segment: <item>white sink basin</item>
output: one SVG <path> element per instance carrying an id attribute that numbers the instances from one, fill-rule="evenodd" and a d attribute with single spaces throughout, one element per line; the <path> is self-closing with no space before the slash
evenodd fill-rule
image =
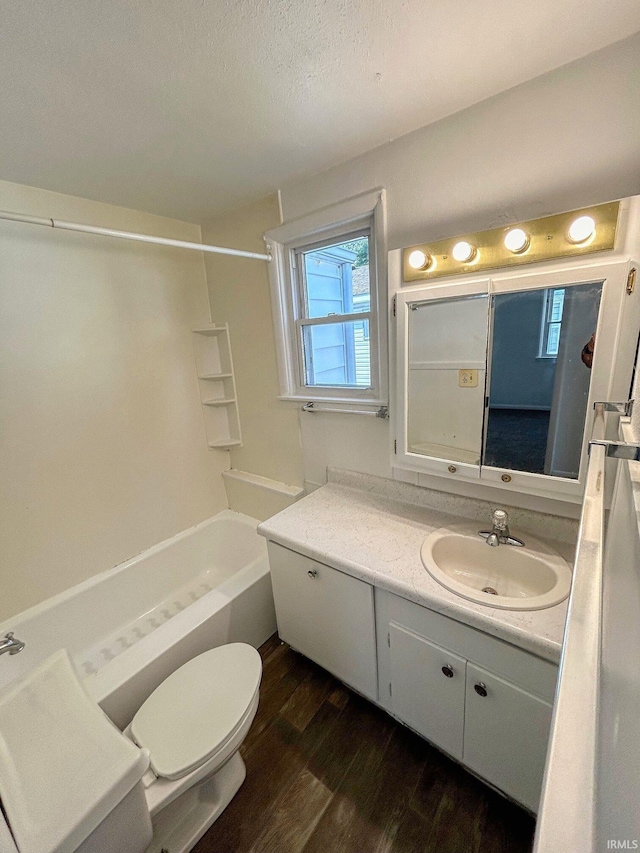
<path id="1" fill-rule="evenodd" d="M 497 608 L 513 610 L 536 610 L 550 607 L 564 600 L 569 594 L 571 582 L 571 569 L 565 560 L 550 548 L 530 535 L 524 535 L 525 547 L 502 544 L 493 548 L 477 533 L 482 524 L 473 526 L 469 524 L 436 530 L 425 539 L 421 551 L 422 562 L 433 578 L 446 588 L 469 600 Z"/>

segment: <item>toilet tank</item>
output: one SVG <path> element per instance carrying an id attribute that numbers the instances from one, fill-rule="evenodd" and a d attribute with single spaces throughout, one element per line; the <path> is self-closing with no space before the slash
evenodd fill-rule
<path id="1" fill-rule="evenodd" d="M 134 787 L 96 828 L 77 849 L 76 853 L 133 853 L 144 853 L 152 839 L 152 825 L 143 785 L 140 781 Z"/>
<path id="2" fill-rule="evenodd" d="M 141 780 L 149 765 L 149 751 L 139 749 L 119 731 L 84 690 L 65 651 L 61 650 L 0 694 L 0 799 L 5 817 L 19 853 L 136 853 L 144 851 L 152 837 L 151 821 Z"/>

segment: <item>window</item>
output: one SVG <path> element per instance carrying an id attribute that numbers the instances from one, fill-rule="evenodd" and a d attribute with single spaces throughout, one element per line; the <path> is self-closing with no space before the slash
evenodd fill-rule
<path id="1" fill-rule="evenodd" d="M 554 288 L 546 290 L 542 318 L 539 357 L 544 358 L 554 358 L 558 356 L 565 292 L 564 288 Z"/>
<path id="2" fill-rule="evenodd" d="M 295 253 L 295 268 L 300 306 L 298 325 L 304 365 L 304 385 L 311 386 L 371 388 L 371 356 L 370 337 L 368 329 L 371 316 L 370 272 L 369 267 L 370 233 L 368 228 L 364 233 L 351 234 L 347 241 L 297 249 Z"/>
<path id="3" fill-rule="evenodd" d="M 282 399 L 386 404 L 386 321 L 386 288 L 379 271 L 385 267 L 378 259 L 385 256 L 380 243 L 380 192 L 335 206 L 298 222 L 283 226 L 265 236 L 274 256 L 270 271 Z"/>

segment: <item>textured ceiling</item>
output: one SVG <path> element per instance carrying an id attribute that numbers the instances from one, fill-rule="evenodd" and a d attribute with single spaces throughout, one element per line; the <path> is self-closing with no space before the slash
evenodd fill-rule
<path id="1" fill-rule="evenodd" d="M 296 177 L 317 172 L 616 41 L 640 29 L 639 0 L 473 0 L 66 0 L 0 0 L 0 178 L 194 221 L 202 221 L 225 209 L 261 196 Z"/>

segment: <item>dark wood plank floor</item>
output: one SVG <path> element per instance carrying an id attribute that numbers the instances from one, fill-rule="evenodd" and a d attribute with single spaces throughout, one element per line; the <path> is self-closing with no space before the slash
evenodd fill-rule
<path id="1" fill-rule="evenodd" d="M 531 849 L 534 821 L 528 814 L 494 792 L 372 704 L 354 694 L 320 668 L 292 650 L 275 635 L 260 649 L 264 666 L 259 711 L 241 751 L 247 766 L 247 780 L 229 806 L 195 848 L 195 853 L 526 853 Z"/>

